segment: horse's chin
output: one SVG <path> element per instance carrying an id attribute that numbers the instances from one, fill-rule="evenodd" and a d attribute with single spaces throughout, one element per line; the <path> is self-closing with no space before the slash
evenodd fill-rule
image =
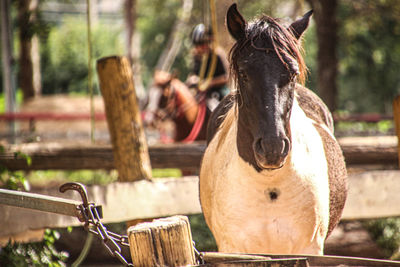
<path id="1" fill-rule="evenodd" d="M 280 162 L 276 164 L 270 164 L 257 160 L 256 159 L 257 166 L 259 169 L 259 171 L 272 171 L 281 169 L 285 164 L 286 160 L 286 158 Z"/>

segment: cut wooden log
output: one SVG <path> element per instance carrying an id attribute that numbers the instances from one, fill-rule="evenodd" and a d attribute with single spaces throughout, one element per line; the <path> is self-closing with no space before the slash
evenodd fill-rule
<path id="1" fill-rule="evenodd" d="M 153 266 L 172 266 L 170 267 L 193 265 L 196 263 L 189 221 L 186 216 L 175 216 L 156 220 L 152 222 L 141 223 L 128 229 L 128 235 L 132 260 L 134 266 L 142 267 Z"/>

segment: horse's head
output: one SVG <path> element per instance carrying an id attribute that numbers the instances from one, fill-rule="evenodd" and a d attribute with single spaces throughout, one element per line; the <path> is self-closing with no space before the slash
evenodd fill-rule
<path id="1" fill-rule="evenodd" d="M 238 136 L 237 140 L 239 153 L 241 157 L 259 171 L 267 169 L 276 169 L 282 167 L 291 149 L 291 132 L 289 123 L 294 96 L 294 91 L 296 80 L 304 81 L 306 69 L 300 52 L 301 48 L 299 40 L 308 25 L 312 11 L 306 14 L 287 28 L 282 26 L 273 18 L 266 16 L 248 24 L 238 11 L 234 3 L 229 9 L 227 15 L 227 26 L 230 33 L 237 42 L 232 48 L 230 56 L 231 66 L 231 74 L 235 81 L 238 93 Z"/>
<path id="2" fill-rule="evenodd" d="M 149 90 L 148 103 L 145 110 L 145 114 L 144 121 L 145 125 L 151 125 L 155 121 L 155 115 L 158 119 L 167 116 L 167 114 L 172 113 L 175 106 L 171 107 L 174 100 L 174 91 L 170 84 L 173 78 L 171 74 L 163 71 L 156 71 L 153 78 L 154 78 L 153 84 Z"/>

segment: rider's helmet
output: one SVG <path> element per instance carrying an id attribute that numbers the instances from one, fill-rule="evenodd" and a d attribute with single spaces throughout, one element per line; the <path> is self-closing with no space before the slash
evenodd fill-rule
<path id="1" fill-rule="evenodd" d="M 204 24 L 197 24 L 193 30 L 192 35 L 192 41 L 194 45 L 200 45 L 205 43 L 209 43 L 212 39 L 212 32 L 209 28 L 208 30 Z"/>

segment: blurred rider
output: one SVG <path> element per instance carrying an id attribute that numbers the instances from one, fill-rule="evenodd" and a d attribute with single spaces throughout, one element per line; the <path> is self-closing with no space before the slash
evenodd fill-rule
<path id="1" fill-rule="evenodd" d="M 225 95 L 229 94 L 229 88 L 227 87 L 228 79 L 228 61 L 224 50 L 220 47 L 213 47 L 213 35 L 211 30 L 206 28 L 204 24 L 198 24 L 194 29 L 192 33 L 192 41 L 194 46 L 193 50 L 194 60 L 193 68 L 187 79 L 186 83 L 189 87 L 197 89 L 199 93 L 205 92 L 207 105 L 210 110 L 214 109 Z M 212 78 L 209 80 L 207 79 L 211 70 L 213 53 L 215 53 L 217 57 L 214 73 L 212 73 Z"/>

